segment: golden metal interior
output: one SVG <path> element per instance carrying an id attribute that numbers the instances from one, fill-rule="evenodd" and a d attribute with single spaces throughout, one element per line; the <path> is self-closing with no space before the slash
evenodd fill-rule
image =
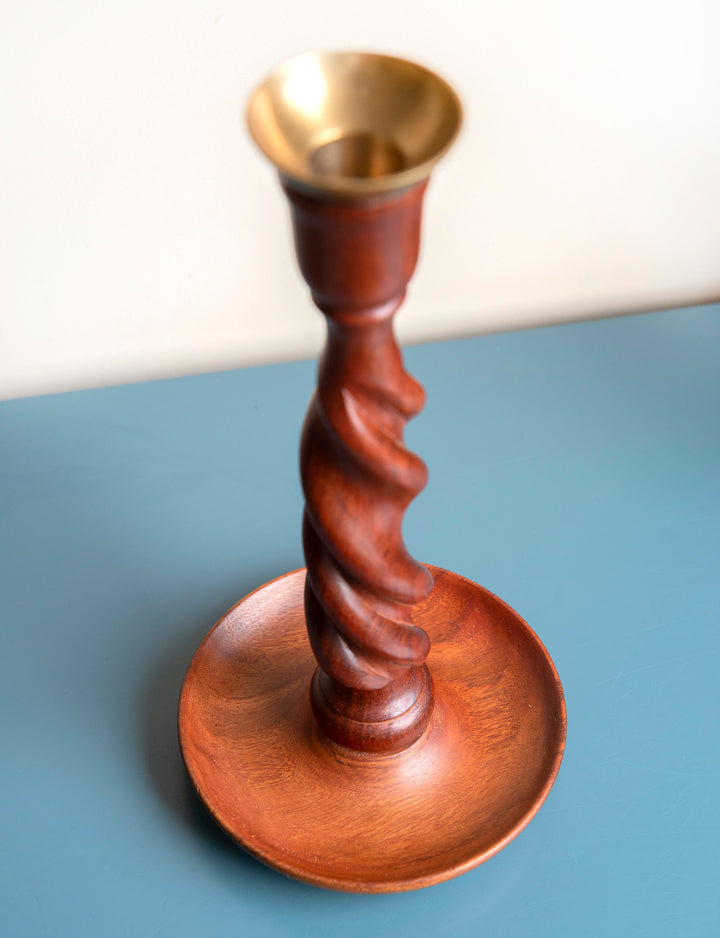
<path id="1" fill-rule="evenodd" d="M 257 145 L 290 184 L 322 194 L 348 196 L 366 196 L 401 189 L 424 180 L 451 145 L 461 126 L 462 111 L 458 96 L 442 78 L 415 63 L 385 55 L 352 52 L 348 53 L 306 53 L 282 63 L 254 92 L 249 103 L 247 115 L 249 130 Z"/>

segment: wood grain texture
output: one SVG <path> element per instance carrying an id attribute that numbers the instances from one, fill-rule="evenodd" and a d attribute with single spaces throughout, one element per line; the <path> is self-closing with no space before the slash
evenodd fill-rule
<path id="1" fill-rule="evenodd" d="M 417 622 L 433 640 L 428 662 L 434 677 L 436 701 L 425 733 L 412 747 L 394 754 L 363 753 L 333 743 L 319 729 L 311 711 L 308 687 L 315 664 L 305 631 L 304 598 L 305 570 L 293 572 L 260 588 L 236 605 L 210 632 L 193 659 L 184 684 L 179 711 L 180 738 L 185 762 L 201 798 L 220 825 L 253 855 L 277 869 L 309 883 L 347 891 L 392 892 L 428 886 L 475 867 L 498 851 L 524 828 L 544 800 L 558 771 L 565 740 L 565 707 L 559 680 L 548 653 L 520 616 L 491 593 L 458 575 L 432 567 L 435 584 L 431 596 L 416 607 Z"/>
<path id="2" fill-rule="evenodd" d="M 312 683 L 313 710 L 323 731 L 336 742 L 365 751 L 395 751 L 411 745 L 425 731 L 433 704 L 432 680 L 424 663 L 430 647 L 427 635 L 414 621 L 413 606 L 428 597 L 433 583 L 427 569 L 408 554 L 400 531 L 406 507 L 428 481 L 425 463 L 403 445 L 403 427 L 424 405 L 424 391 L 404 369 L 392 321 L 417 262 L 424 184 L 389 196 L 350 201 L 314 199 L 287 186 L 299 263 L 315 301 L 328 320 L 327 343 L 319 366 L 318 385 L 304 424 L 301 447 L 301 476 L 306 501 L 303 538 L 308 573 L 304 600 L 308 632 L 319 666 Z"/>

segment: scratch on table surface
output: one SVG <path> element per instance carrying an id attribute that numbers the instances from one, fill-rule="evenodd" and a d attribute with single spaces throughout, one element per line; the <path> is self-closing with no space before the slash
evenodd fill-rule
<path id="1" fill-rule="evenodd" d="M 705 658 L 710 657 L 719 653 L 720 649 L 713 648 L 696 651 L 682 655 L 678 655 L 650 664 L 640 666 L 626 670 L 621 669 L 617 674 L 611 677 L 603 679 L 597 682 L 596 686 L 601 686 L 635 674 L 655 669 L 660 668 L 701 657 Z"/>
<path id="2" fill-rule="evenodd" d="M 660 628 L 673 626 L 687 623 L 687 615 L 683 615 L 667 619 L 662 619 L 650 625 L 644 627 L 637 630 L 635 634 L 642 634 L 660 629 Z"/>
<path id="3" fill-rule="evenodd" d="M 172 918 L 168 918 L 168 919 L 158 926 L 152 931 L 147 934 L 145 938 L 154 938 L 172 924 Z"/>
<path id="4" fill-rule="evenodd" d="M 720 771 L 708 771 L 688 772 L 678 771 L 660 768 L 655 768 L 621 758 L 616 761 L 631 767 L 656 775 L 703 779 L 713 779 L 720 778 Z"/>
<path id="5" fill-rule="evenodd" d="M 698 779 L 711 779 L 720 778 L 720 771 L 682 771 L 669 769 L 657 768 L 624 758 L 615 750 L 605 754 L 602 761 L 604 762 L 613 761 L 620 764 L 656 775 L 661 775 L 675 777 L 680 777 Z M 626 803 L 627 798 L 623 797 L 612 803 Z"/>

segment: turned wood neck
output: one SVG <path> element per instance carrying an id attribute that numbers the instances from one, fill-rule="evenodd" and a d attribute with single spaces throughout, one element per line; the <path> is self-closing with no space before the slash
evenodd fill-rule
<path id="1" fill-rule="evenodd" d="M 319 668 L 312 683 L 311 700 L 319 728 L 337 743 L 365 751 L 395 752 L 416 742 L 427 725 L 433 703 L 432 681 L 424 663 L 430 649 L 428 635 L 413 622 L 413 606 L 427 598 L 434 584 L 428 569 L 411 558 L 402 540 L 402 518 L 409 503 L 427 483 L 425 463 L 403 445 L 404 424 L 422 409 L 424 390 L 405 370 L 393 330 L 393 315 L 402 301 L 418 255 L 424 184 L 391 196 L 355 201 L 323 201 L 285 188 L 291 203 L 296 247 L 301 269 L 328 324 L 327 344 L 320 362 L 317 388 L 306 417 L 301 442 L 301 475 L 306 502 L 303 537 L 307 568 L 305 607 L 308 634 Z"/>
<path id="2" fill-rule="evenodd" d="M 366 314 L 393 301 L 399 306 L 416 265 L 419 249 L 423 198 L 428 181 L 411 188 L 382 196 L 351 200 L 314 198 L 284 184 L 283 188 L 290 202 L 296 253 L 301 271 L 310 288 L 315 303 L 325 314 L 336 318 L 353 310 L 364 310 Z"/>

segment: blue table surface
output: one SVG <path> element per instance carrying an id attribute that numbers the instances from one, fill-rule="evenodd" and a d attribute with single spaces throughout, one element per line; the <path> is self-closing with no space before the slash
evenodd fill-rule
<path id="1" fill-rule="evenodd" d="M 549 798 L 529 827 L 495 859 L 456 880 L 413 893 L 369 897 L 328 892 L 286 879 L 245 856 L 205 815 L 186 778 L 176 742 L 176 702 L 185 668 L 202 636 L 223 611 L 253 587 L 302 563 L 299 527 L 302 504 L 296 453 L 301 419 L 314 384 L 315 364 L 303 362 L 7 402 L 0 406 L 1 610 L 0 934 L 4 936 L 393 936 L 397 935 L 572 936 L 720 936 L 720 633 L 720 306 L 714 305 L 427 345 L 406 349 L 406 362 L 428 391 L 427 409 L 408 428 L 407 441 L 429 463 L 431 482 L 405 517 L 406 542 L 416 557 L 474 578 L 512 604 L 536 630 L 553 656 L 565 688 L 569 721 L 566 757 Z"/>

